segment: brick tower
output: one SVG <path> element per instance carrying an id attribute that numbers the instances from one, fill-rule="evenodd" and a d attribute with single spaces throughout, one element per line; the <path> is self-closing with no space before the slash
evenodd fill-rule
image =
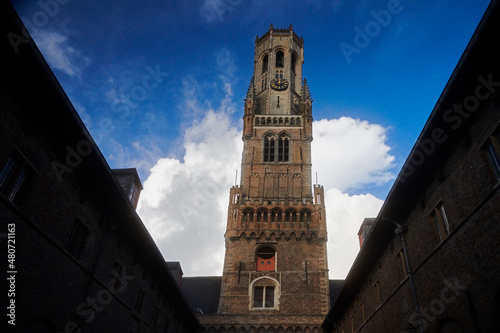
<path id="1" fill-rule="evenodd" d="M 218 315 L 210 320 L 212 327 L 220 331 L 222 324 L 226 330 L 233 326 L 237 331 L 294 332 L 319 332 L 319 327 L 329 308 L 328 272 L 326 246 L 327 238 L 323 187 L 311 183 L 312 101 L 306 81 L 302 79 L 303 49 L 303 39 L 295 34 L 291 25 L 288 29 L 276 29 L 271 25 L 269 31 L 255 41 L 254 73 L 245 101 L 243 133 L 243 149 L 240 186 L 231 187 L 227 226 L 225 237 L 226 247 Z M 209 324 L 204 317 L 203 325 Z"/>

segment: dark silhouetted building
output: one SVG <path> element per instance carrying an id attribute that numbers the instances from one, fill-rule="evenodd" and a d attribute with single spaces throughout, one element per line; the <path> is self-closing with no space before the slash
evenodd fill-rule
<path id="1" fill-rule="evenodd" d="M 0 127 L 0 214 L 2 261 L 1 305 L 3 316 L 2 331 L 31 332 L 199 332 L 199 322 L 182 295 L 177 281 L 172 275 L 158 249 L 135 211 L 135 207 L 142 187 L 135 169 L 111 170 L 47 64 L 8 1 L 2 0 L 0 4 Z"/>
<path id="2" fill-rule="evenodd" d="M 379 213 L 346 279 L 345 283 L 322 326 L 326 332 L 461 332 L 466 333 L 497 332 L 500 315 L 500 136 L 500 9 L 497 1 L 492 1 L 470 42 L 439 99 Z"/>

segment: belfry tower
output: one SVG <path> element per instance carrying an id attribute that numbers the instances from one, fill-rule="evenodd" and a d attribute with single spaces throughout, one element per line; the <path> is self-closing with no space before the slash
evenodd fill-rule
<path id="1" fill-rule="evenodd" d="M 329 292 L 326 242 L 327 238 L 323 187 L 311 183 L 312 100 L 306 81 L 302 79 L 303 49 L 303 38 L 296 35 L 291 25 L 288 29 L 276 29 L 271 25 L 269 31 L 255 40 L 254 74 L 246 97 L 243 121 L 243 149 L 240 186 L 231 187 L 227 226 L 225 235 L 226 249 L 218 314 L 213 325 L 214 329 L 234 327 L 238 331 L 247 331 L 284 332 L 319 332 L 321 324 L 329 308 Z"/>

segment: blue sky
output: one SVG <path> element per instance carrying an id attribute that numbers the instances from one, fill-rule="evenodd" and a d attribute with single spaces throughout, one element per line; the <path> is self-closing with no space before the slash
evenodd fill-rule
<path id="1" fill-rule="evenodd" d="M 167 260 L 180 260 L 187 275 L 220 275 L 223 253 L 223 237 L 228 193 L 241 158 L 241 121 L 244 98 L 252 75 L 255 36 L 265 34 L 271 22 L 276 27 L 287 27 L 291 24 L 298 35 L 304 37 L 305 59 L 303 70 L 313 96 L 313 113 L 316 129 L 313 150 L 313 164 L 330 200 L 328 205 L 329 225 L 330 277 L 344 277 L 356 253 L 356 233 L 364 214 L 374 216 L 377 212 L 489 3 L 485 0 L 430 1 L 390 0 L 353 1 L 341 0 L 270 1 L 240 0 L 154 1 L 41 0 L 37 1 L 13 1 L 14 6 L 112 168 L 137 167 L 145 186 L 138 212 Z M 350 248 L 348 259 L 334 256 L 344 245 Z M 358 49 L 347 57 L 340 46 L 348 44 Z M 200 252 L 209 252 L 217 259 L 208 264 Z M 359 30 L 369 33 L 361 45 L 356 38 Z M 194 248 L 190 254 L 177 250 L 184 244 Z M 186 203 L 196 207 L 171 213 Z M 193 193 L 203 193 L 196 201 Z"/>

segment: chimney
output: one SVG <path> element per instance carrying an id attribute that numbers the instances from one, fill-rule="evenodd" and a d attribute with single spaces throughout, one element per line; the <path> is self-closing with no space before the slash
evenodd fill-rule
<path id="1" fill-rule="evenodd" d="M 365 218 L 363 221 L 361 226 L 358 232 L 360 247 L 361 248 L 368 237 L 371 231 L 373 225 L 375 221 L 375 218 Z"/>
<path id="2" fill-rule="evenodd" d="M 119 183 L 123 191 L 124 191 L 131 203 L 135 210 L 137 206 L 140 194 L 143 188 L 139 177 L 136 168 L 129 168 L 127 169 L 112 169 L 112 171 Z"/>
<path id="3" fill-rule="evenodd" d="M 169 269 L 180 288 L 182 279 L 183 273 L 183 272 L 181 268 L 180 262 L 176 261 L 168 261 L 170 262 L 166 262 L 167 266 Z"/>

